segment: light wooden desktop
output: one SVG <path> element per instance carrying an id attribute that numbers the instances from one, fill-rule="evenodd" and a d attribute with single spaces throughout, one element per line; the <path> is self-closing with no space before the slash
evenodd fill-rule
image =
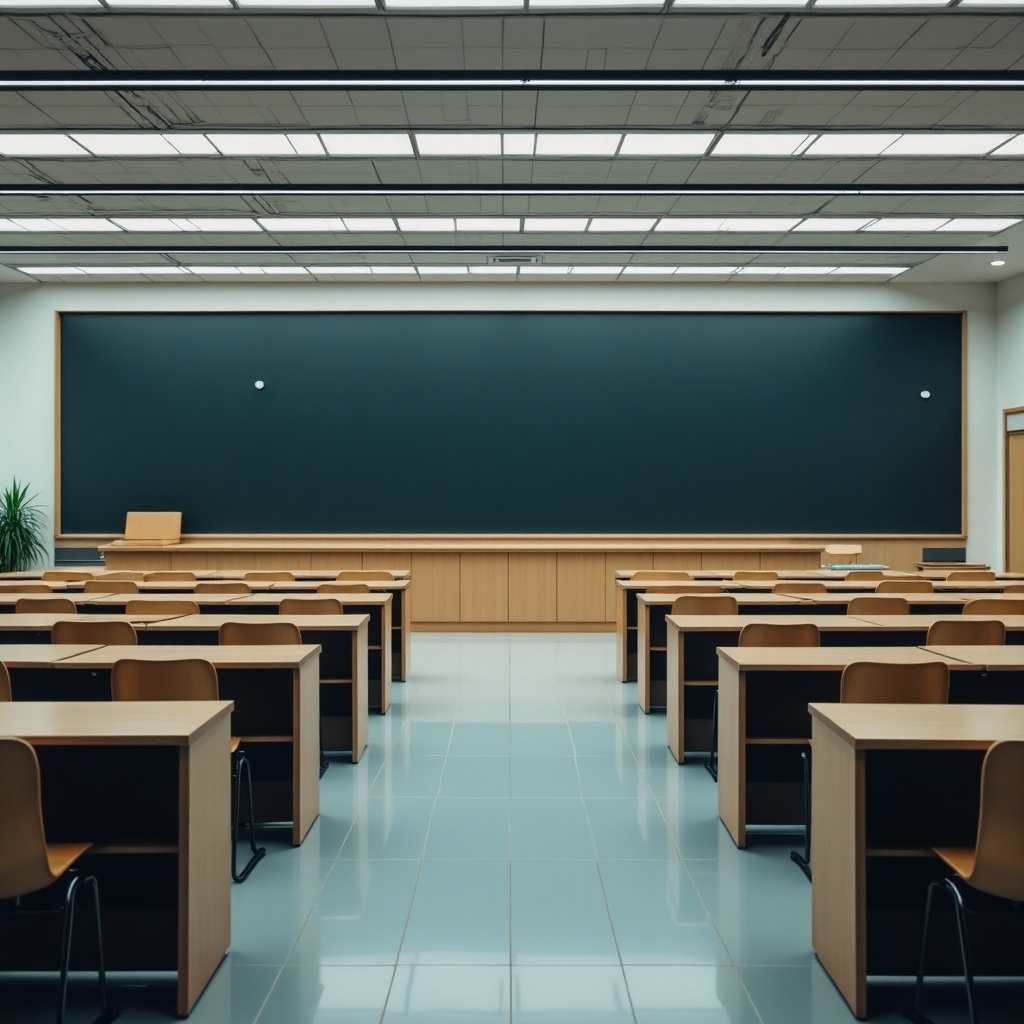
<path id="1" fill-rule="evenodd" d="M 841 671 L 853 661 L 873 661 L 901 664 L 943 661 L 955 668 L 960 663 L 917 647 L 852 647 L 784 648 L 731 647 L 719 649 L 718 760 L 718 788 L 719 816 L 738 848 L 746 845 L 749 824 L 791 826 L 803 823 L 803 791 L 798 751 L 806 747 L 811 728 L 806 706 L 812 701 L 839 701 Z"/>
<path id="2" fill-rule="evenodd" d="M 42 770 L 42 794 L 48 841 L 90 841 L 95 844 L 84 863 L 100 877 L 103 901 L 107 970 L 177 971 L 176 1011 L 180 1017 L 189 1014 L 227 951 L 230 938 L 230 701 L 210 702 L 122 703 L 20 702 L 0 704 L 0 734 L 23 737 L 36 748 Z M 53 967 L 52 950 L 59 947 L 59 935 L 52 936 L 56 944 L 45 951 L 50 959 L 40 962 L 39 949 L 29 942 L 0 942 L 5 969 Z"/>
<path id="3" fill-rule="evenodd" d="M 810 709 L 814 750 L 812 932 L 813 950 L 857 1018 L 869 1013 L 868 975 L 913 975 L 916 970 L 927 882 L 943 873 L 941 863 L 929 852 L 934 845 L 973 846 L 976 837 L 981 760 L 992 742 L 1024 736 L 1024 705 L 868 705 L 812 703 Z M 972 936 L 974 967 L 980 973 L 1019 974 L 1020 964 L 1006 961 L 1013 942 L 981 944 L 978 934 Z M 955 956 L 945 960 L 957 972 Z"/>

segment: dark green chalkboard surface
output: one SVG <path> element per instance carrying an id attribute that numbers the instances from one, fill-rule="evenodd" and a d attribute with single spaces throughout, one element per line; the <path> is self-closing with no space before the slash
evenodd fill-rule
<path id="1" fill-rule="evenodd" d="M 181 509 L 186 533 L 909 533 L 958 533 L 961 529 L 961 314 L 761 313 L 289 313 L 62 314 L 60 368 L 61 532 L 121 533 L 127 510 Z"/>

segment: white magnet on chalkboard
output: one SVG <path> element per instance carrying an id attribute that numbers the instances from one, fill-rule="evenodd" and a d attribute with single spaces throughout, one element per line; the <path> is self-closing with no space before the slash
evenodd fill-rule
<path id="1" fill-rule="evenodd" d="M 930 391 L 925 390 L 920 393 L 920 397 L 923 399 L 930 399 L 931 395 Z"/>
<path id="2" fill-rule="evenodd" d="M 257 380 L 254 385 L 257 390 L 262 390 L 265 386 L 264 380 Z"/>

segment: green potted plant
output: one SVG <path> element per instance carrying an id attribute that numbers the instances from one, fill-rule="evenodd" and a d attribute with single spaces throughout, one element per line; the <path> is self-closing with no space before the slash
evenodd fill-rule
<path id="1" fill-rule="evenodd" d="M 28 485 L 20 485 L 16 479 L 0 494 L 0 572 L 17 572 L 29 568 L 34 561 L 47 559 L 47 550 L 41 539 L 45 521 L 42 507 L 33 503 L 36 495 L 28 496 Z"/>

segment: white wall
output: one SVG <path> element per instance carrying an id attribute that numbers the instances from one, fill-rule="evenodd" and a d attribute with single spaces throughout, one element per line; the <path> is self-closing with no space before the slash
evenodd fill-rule
<path id="1" fill-rule="evenodd" d="M 264 284 L 258 285 L 61 285 L 0 287 L 0 483 L 13 475 L 30 482 L 48 509 L 54 501 L 54 451 L 55 311 L 302 310 L 543 310 L 916 311 L 968 311 L 968 522 L 970 559 L 1001 564 L 1001 509 L 993 498 L 999 487 L 1001 431 L 996 394 L 996 289 L 989 285 L 745 285 L 733 283 L 720 285 L 497 285 L 493 284 L 327 285 Z M 999 407 L 1024 402 L 1024 282 L 1014 290 L 1002 285 L 1000 292 L 1006 326 L 999 329 L 999 345 L 1015 358 L 1016 399 L 1001 400 L 1011 389 L 1000 364 Z M 119 472 L 119 467 L 105 466 L 100 452 L 96 464 L 105 472 Z M 116 395 L 96 395 L 98 404 L 116 401 Z"/>
<path id="2" fill-rule="evenodd" d="M 997 315 L 998 319 L 997 348 L 998 377 L 994 405 L 999 437 L 997 457 L 998 462 L 992 500 L 1000 512 L 1000 531 L 1002 530 L 1003 488 L 1002 412 L 1006 409 L 1024 407 L 1024 274 L 998 285 L 997 291 Z M 997 542 L 1002 560 L 1003 541 L 1001 531 Z"/>

